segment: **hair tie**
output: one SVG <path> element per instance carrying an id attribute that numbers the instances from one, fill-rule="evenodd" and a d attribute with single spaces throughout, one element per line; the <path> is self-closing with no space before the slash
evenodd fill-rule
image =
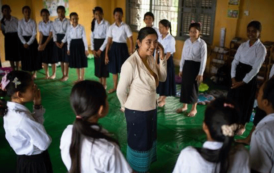
<path id="1" fill-rule="evenodd" d="M 76 115 L 76 119 L 81 119 L 83 118 L 79 115 Z"/>
<path id="2" fill-rule="evenodd" d="M 17 88 L 17 86 L 21 84 L 21 80 L 20 82 L 16 76 L 13 81 L 14 85 L 15 83 L 15 88 Z"/>
<path id="3" fill-rule="evenodd" d="M 196 23 L 193 19 L 191 22 L 192 25 L 192 23 Z"/>
<path id="4" fill-rule="evenodd" d="M 1 84 L 1 89 L 4 91 L 7 85 L 9 84 L 10 80 L 7 80 L 7 78 L 8 72 L 6 72 L 2 79 Z"/>
<path id="5" fill-rule="evenodd" d="M 236 129 L 237 131 L 238 125 L 236 124 L 231 124 L 233 125 L 228 126 L 230 125 L 222 125 L 222 127 L 221 127 L 223 135 L 226 136 L 233 137 L 235 133 Z"/>
<path id="6" fill-rule="evenodd" d="M 224 103 L 224 107 L 229 107 L 233 109 L 234 107 L 234 105 L 228 103 Z"/>

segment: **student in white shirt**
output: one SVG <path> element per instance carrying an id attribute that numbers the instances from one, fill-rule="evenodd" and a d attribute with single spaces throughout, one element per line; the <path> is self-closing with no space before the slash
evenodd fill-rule
<path id="1" fill-rule="evenodd" d="M 8 96 L 11 100 L 7 102 L 3 99 L 0 100 L 0 116 L 4 117 L 4 122 L 5 136 L 12 149 L 13 149 L 17 156 L 17 172 L 24 173 L 35 173 L 39 172 L 44 173 L 52 173 L 52 167 L 49 155 L 47 150 L 51 142 L 51 138 L 47 133 L 43 125 L 45 109 L 41 106 L 41 94 L 39 89 L 35 85 L 31 74 L 27 72 L 21 71 L 12 71 L 4 76 L 2 79 L 1 86 L 2 91 L 0 92 L 1 97 Z M 31 113 L 25 105 L 27 103 L 33 101 L 33 113 Z"/>
<path id="2" fill-rule="evenodd" d="M 3 5 L 2 8 L 3 17 L 1 21 L 1 27 L 3 34 L 5 38 L 4 42 L 5 48 L 5 60 L 10 61 L 11 68 L 14 70 L 19 70 L 19 63 L 21 59 L 20 50 L 20 46 L 21 46 L 17 31 L 18 29 L 18 19 L 10 15 L 11 11 L 10 6 L 6 5 Z"/>
<path id="3" fill-rule="evenodd" d="M 206 64 L 207 58 L 207 46 L 204 40 L 200 39 L 201 24 L 199 23 L 192 22 L 189 27 L 189 32 L 190 38 L 185 41 L 184 44 L 180 65 L 180 69 L 179 76 L 182 77 L 181 92 L 180 102 L 183 103 L 182 108 L 177 109 L 176 113 L 181 113 L 188 110 L 187 104 L 192 104 L 191 110 L 188 114 L 189 117 L 194 117 L 197 113 L 198 89 L 199 84 L 203 81 L 203 76 Z"/>
<path id="4" fill-rule="evenodd" d="M 155 26 L 153 26 L 154 18 L 154 14 L 151 12 L 146 12 L 144 15 L 144 19 L 143 19 L 146 25 L 146 27 L 152 27 L 157 33 L 159 39 L 161 35 L 158 28 Z"/>
<path id="5" fill-rule="evenodd" d="M 175 167 L 173 173 L 211 173 L 215 172 L 222 173 L 250 173 L 249 162 L 249 154 L 247 150 L 241 145 L 233 146 L 234 136 L 238 128 L 237 121 L 238 117 L 238 113 L 237 108 L 235 108 L 229 100 L 225 98 L 217 98 L 216 100 L 212 101 L 205 111 L 205 115 L 203 125 L 203 129 L 207 137 L 207 141 L 204 143 L 202 148 L 196 148 L 189 146 L 182 150 L 179 156 Z"/>
<path id="6" fill-rule="evenodd" d="M 274 173 L 274 163 L 273 165 L 274 157 L 274 144 L 273 146 L 274 140 L 274 78 L 272 78 L 266 82 L 261 86 L 257 99 L 259 108 L 266 112 L 267 116 L 262 119 L 257 125 L 255 130 L 252 135 L 251 139 L 250 148 L 250 165 L 253 172 L 266 173 Z"/>
<path id="7" fill-rule="evenodd" d="M 52 21 L 49 20 L 49 11 L 46 9 L 42 9 L 40 13 L 41 16 L 43 20 L 38 24 L 39 34 L 39 48 L 38 46 L 39 55 L 41 59 L 45 70 L 46 78 L 47 79 L 55 79 L 56 75 L 56 64 L 58 61 L 59 60 L 55 57 L 57 56 L 53 56 L 53 47 L 54 45 L 52 37 Z M 53 65 L 52 66 L 52 76 L 49 76 L 48 65 L 49 64 Z"/>
<path id="8" fill-rule="evenodd" d="M 61 66 L 63 77 L 59 80 L 63 81 L 67 81 L 68 80 L 69 66 L 69 58 L 67 52 L 67 39 L 65 35 L 69 26 L 70 26 L 70 20 L 66 18 L 65 17 L 65 7 L 63 6 L 58 6 L 57 8 L 58 18 L 55 19 L 53 23 L 53 31 L 52 29 L 53 35 L 53 40 L 55 43 L 53 50 L 54 48 L 54 59 L 58 59 L 59 62 L 61 62 Z"/>
<path id="9" fill-rule="evenodd" d="M 107 35 L 108 39 L 106 48 L 105 57 L 105 63 L 108 64 L 109 70 L 109 72 L 113 74 L 113 81 L 114 83 L 113 88 L 108 91 L 108 93 L 111 93 L 116 92 L 117 87 L 118 83 L 118 75 L 120 72 L 123 64 L 129 56 L 129 52 L 130 52 L 130 56 L 133 52 L 133 43 L 132 32 L 130 28 L 127 24 L 122 21 L 123 15 L 123 10 L 120 8 L 115 8 L 113 14 L 115 21 L 110 27 L 109 27 Z M 127 39 L 127 37 L 130 43 L 130 49 L 128 53 Z"/>
<path id="10" fill-rule="evenodd" d="M 158 87 L 157 88 L 157 92 L 160 96 L 157 101 L 159 107 L 163 107 L 165 105 L 165 101 L 167 96 L 176 96 L 176 89 L 175 76 L 175 72 L 173 58 L 173 54 L 174 54 L 176 50 L 175 46 L 176 42 L 174 37 L 172 36 L 171 29 L 171 25 L 170 21 L 164 19 L 159 22 L 159 30 L 161 34 L 162 35 L 158 38 L 158 42 L 163 46 L 166 60 L 167 60 L 167 74 L 166 81 L 164 82 L 160 82 Z M 158 57 L 158 54 L 156 54 L 156 58 L 159 63 Z"/>
<path id="11" fill-rule="evenodd" d="M 105 117 L 108 113 L 109 107 L 106 92 L 103 86 L 97 82 L 89 80 L 85 80 L 77 83 L 73 87 L 70 96 L 70 103 L 76 118 L 73 125 L 68 125 L 64 131 L 61 138 L 60 146 L 62 159 L 68 171 L 72 173 L 119 173 L 132 173 L 131 167 L 129 166 L 120 150 L 118 142 L 114 139 L 110 137 L 109 133 L 98 124 L 98 119 Z"/>
<path id="12" fill-rule="evenodd" d="M 95 76 L 99 78 L 100 82 L 105 88 L 107 87 L 106 80 L 109 76 L 108 67 L 105 63 L 105 50 L 107 42 L 107 33 L 109 26 L 109 22 L 104 19 L 103 18 L 103 9 L 100 7 L 95 7 L 93 11 L 94 17 L 95 17 L 92 22 L 91 44 L 91 49 L 93 54 L 95 58 L 94 60 L 95 66 Z"/>
<path id="13" fill-rule="evenodd" d="M 87 61 L 87 56 L 89 55 L 87 42 L 86 37 L 86 35 L 84 27 L 78 23 L 79 18 L 77 13 L 74 12 L 70 14 L 70 19 L 72 24 L 69 27 L 66 34 L 67 40 L 67 47 L 69 58 L 69 67 L 72 68 L 76 68 L 77 73 L 78 77 L 77 82 L 84 80 L 85 70 L 86 67 L 88 66 Z"/>
<path id="14" fill-rule="evenodd" d="M 231 66 L 231 78 L 232 84 L 230 89 L 228 93 L 228 98 L 234 101 L 237 106 L 239 107 L 240 111 L 240 117 L 241 129 L 238 134 L 241 135 L 245 130 L 245 124 L 249 122 L 253 107 L 257 88 L 256 76 L 260 69 L 265 59 L 266 53 L 266 49 L 259 39 L 262 27 L 260 22 L 256 21 L 253 21 L 248 24 L 247 29 L 247 35 L 249 39 L 247 42 L 241 44 L 237 51 Z"/>
<path id="15" fill-rule="evenodd" d="M 21 41 L 22 45 L 22 61 L 21 59 L 22 66 L 22 70 L 24 71 L 28 71 L 32 72 L 34 78 L 36 78 L 36 71 L 42 69 L 42 65 L 41 60 L 38 55 L 38 43 L 36 38 L 37 32 L 37 28 L 36 23 L 34 20 L 30 19 L 31 10 L 29 6 L 25 6 L 22 8 L 22 12 L 24 16 L 24 18 L 19 21 L 18 26 L 18 35 Z"/>
<path id="16" fill-rule="evenodd" d="M 149 170 L 151 163 L 155 162 L 157 158 L 156 148 L 157 140 L 157 109 L 156 100 L 157 98 L 156 89 L 160 82 L 164 82 L 166 79 L 167 63 L 164 54 L 163 46 L 158 41 L 158 36 L 155 30 L 150 27 L 145 27 L 140 30 L 138 34 L 136 50 L 125 62 L 122 67 L 120 81 L 117 90 L 117 96 L 121 104 L 121 109 L 125 114 L 127 125 L 127 160 L 135 172 L 146 172 Z M 156 49 L 159 51 L 160 61 L 159 65 L 156 64 L 153 55 Z"/>

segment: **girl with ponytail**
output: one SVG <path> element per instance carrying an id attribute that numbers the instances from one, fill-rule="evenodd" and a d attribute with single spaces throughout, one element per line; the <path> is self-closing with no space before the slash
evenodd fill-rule
<path id="1" fill-rule="evenodd" d="M 249 164 L 249 155 L 247 150 L 241 145 L 233 146 L 234 136 L 239 127 L 238 122 L 238 111 L 234 107 L 234 105 L 225 98 L 216 98 L 207 108 L 205 112 L 205 116 L 203 125 L 203 129 L 207 137 L 207 141 L 204 143 L 202 148 L 195 148 L 190 146 L 181 151 L 174 170 L 173 173 L 196 173 L 200 172 L 221 173 L 250 173 Z"/>
<path id="2" fill-rule="evenodd" d="M 98 124 L 98 120 L 107 115 L 109 109 L 106 92 L 104 88 L 100 83 L 93 81 L 86 80 L 78 83 L 72 88 L 70 99 L 71 106 L 76 117 L 73 125 L 69 125 L 64 131 L 61 138 L 61 142 L 60 146 L 62 159 L 65 165 L 70 173 L 87 173 L 94 172 L 115 173 L 119 172 L 127 173 L 131 173 L 132 170 L 126 161 L 119 148 L 119 145 L 117 141 L 109 136 L 107 131 Z"/>

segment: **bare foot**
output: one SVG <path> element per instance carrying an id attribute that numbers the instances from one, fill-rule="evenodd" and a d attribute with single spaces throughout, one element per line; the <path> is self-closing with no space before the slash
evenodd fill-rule
<path id="1" fill-rule="evenodd" d="M 239 129 L 236 134 L 237 135 L 241 136 L 242 134 L 243 136 L 243 132 L 244 133 L 246 129 L 245 130 L 245 125 L 240 125 Z"/>
<path id="2" fill-rule="evenodd" d="M 193 117 L 197 114 L 197 110 L 191 110 L 188 115 L 188 117 Z"/>
<path id="3" fill-rule="evenodd" d="M 68 80 L 68 76 L 66 76 L 62 78 L 61 81 L 67 81 Z"/>
<path id="4" fill-rule="evenodd" d="M 187 111 L 187 108 L 183 107 L 184 108 L 180 108 L 176 110 L 176 113 L 181 113 Z"/>
<path id="5" fill-rule="evenodd" d="M 36 74 L 33 74 L 32 77 L 34 79 L 36 79 L 37 78 Z"/>
<path id="6" fill-rule="evenodd" d="M 104 86 L 105 90 L 107 89 L 107 85 Z"/>
<path id="7" fill-rule="evenodd" d="M 159 103 L 163 100 L 162 99 L 160 96 L 157 100 L 157 103 Z"/>
<path id="8" fill-rule="evenodd" d="M 247 138 L 243 138 L 245 139 L 240 139 L 234 140 L 238 143 L 240 143 L 248 145 L 250 144 L 250 137 L 249 139 Z"/>
<path id="9" fill-rule="evenodd" d="M 56 77 L 55 73 L 54 75 L 50 76 L 50 79 L 55 79 Z"/>
<path id="10" fill-rule="evenodd" d="M 165 105 L 165 101 L 162 101 L 158 103 L 158 107 L 164 107 Z"/>
<path id="11" fill-rule="evenodd" d="M 109 94 L 112 93 L 116 92 L 116 89 L 114 87 L 112 90 L 111 88 L 108 92 Z"/>
<path id="12" fill-rule="evenodd" d="M 46 76 L 45 79 L 49 79 L 49 76 Z"/>
<path id="13" fill-rule="evenodd" d="M 59 80 L 62 81 L 63 81 L 63 80 L 65 76 L 64 76 Z"/>

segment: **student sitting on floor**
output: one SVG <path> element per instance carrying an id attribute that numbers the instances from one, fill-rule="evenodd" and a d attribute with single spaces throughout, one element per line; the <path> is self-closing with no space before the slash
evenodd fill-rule
<path id="1" fill-rule="evenodd" d="M 174 170 L 173 173 L 211 173 L 215 172 L 222 173 L 250 173 L 249 164 L 249 155 L 247 150 L 241 145 L 236 146 L 232 147 L 233 142 L 235 133 L 238 128 L 237 122 L 238 116 L 238 112 L 234 107 L 227 99 L 223 98 L 218 98 L 209 104 L 205 112 L 205 116 L 203 125 L 203 129 L 207 137 L 207 141 L 204 143 L 202 148 L 195 148 L 190 146 L 181 151 Z"/>
<path id="2" fill-rule="evenodd" d="M 69 125 L 62 134 L 60 147 L 62 159 L 67 169 L 72 173 L 92 173 L 96 172 L 113 173 L 130 173 L 133 171 L 126 161 L 119 148 L 117 141 L 109 136 L 108 132 L 98 124 L 98 120 L 108 114 L 109 107 L 106 92 L 103 86 L 99 82 L 85 80 L 77 83 L 72 89 L 70 100 L 71 106 L 75 114 L 76 118 L 73 125 Z"/>
<path id="3" fill-rule="evenodd" d="M 274 78 L 271 78 L 271 79 L 262 85 L 259 91 L 259 93 L 257 99 L 258 103 L 258 107 L 264 111 L 267 115 L 267 116 L 262 119 L 257 125 L 255 130 L 252 135 L 251 139 L 250 150 L 250 160 L 252 172 L 269 173 L 274 173 L 274 154 L 273 156 L 274 151 L 274 147 L 273 143 L 274 139 Z"/>
<path id="4" fill-rule="evenodd" d="M 12 99 L 6 103 L 7 102 L 3 99 L 0 100 L 0 116 L 3 116 L 4 122 L 5 135 L 7 140 L 12 148 L 15 152 L 17 156 L 17 173 L 52 173 L 52 167 L 49 155 L 47 150 L 51 142 L 51 138 L 47 133 L 43 125 L 45 109 L 41 105 L 41 97 L 40 90 L 36 88 L 36 86 L 33 81 L 31 74 L 21 71 L 13 71 L 3 76 L 1 84 L 1 97 L 6 95 Z M 30 112 L 27 107 L 24 106 L 25 103 L 34 101 L 33 109 L 33 113 Z"/>

